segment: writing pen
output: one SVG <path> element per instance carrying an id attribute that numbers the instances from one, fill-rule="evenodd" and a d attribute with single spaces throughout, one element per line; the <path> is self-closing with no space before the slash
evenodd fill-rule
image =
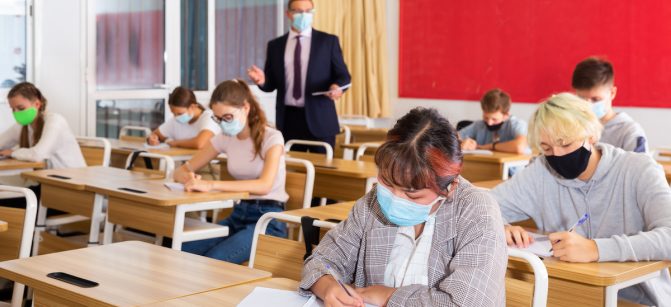
<path id="1" fill-rule="evenodd" d="M 329 264 L 325 264 L 326 268 L 329 273 L 338 283 L 349 296 L 352 297 L 351 293 L 348 290 L 345 286 L 344 284 L 337 275 L 335 275 Z"/>
<path id="2" fill-rule="evenodd" d="M 569 228 L 568 232 L 574 232 L 576 228 L 580 226 L 584 223 L 589 219 L 589 214 L 585 213 L 571 228 Z M 559 241 L 554 242 L 555 244 L 561 241 L 562 240 L 557 240 Z M 553 250 L 553 248 L 552 248 L 548 251 L 552 252 Z"/>

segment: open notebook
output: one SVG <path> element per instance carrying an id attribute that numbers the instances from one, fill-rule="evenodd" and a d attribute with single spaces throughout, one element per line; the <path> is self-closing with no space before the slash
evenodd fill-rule
<path id="1" fill-rule="evenodd" d="M 272 289 L 273 288 L 257 287 L 236 306 L 241 307 L 253 307 L 262 306 L 285 307 L 323 307 L 324 305 L 323 301 L 315 296 L 306 297 L 299 295 L 296 291 Z M 372 305 L 366 304 L 367 307 L 375 307 Z"/>
<path id="2" fill-rule="evenodd" d="M 493 155 L 493 152 L 489 150 L 477 149 L 475 150 L 464 150 L 463 149 L 462 154 L 467 155 Z"/>
<path id="3" fill-rule="evenodd" d="M 526 248 L 519 248 L 513 247 L 513 248 L 530 252 L 540 257 L 551 257 L 553 252 L 549 252 L 552 246 L 550 241 L 546 235 L 539 234 L 531 232 L 528 232 L 529 235 L 534 238 L 534 242 Z"/>

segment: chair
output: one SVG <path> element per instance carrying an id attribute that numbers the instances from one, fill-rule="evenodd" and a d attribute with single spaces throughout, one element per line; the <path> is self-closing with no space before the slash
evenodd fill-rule
<path id="1" fill-rule="evenodd" d="M 108 167 L 110 163 L 111 153 L 111 144 L 107 139 L 98 137 L 76 137 L 87 165 L 88 166 L 99 166 Z"/>
<path id="2" fill-rule="evenodd" d="M 355 160 L 360 161 L 374 161 L 374 155 L 365 155 L 365 152 L 369 149 L 373 149 L 377 150 L 381 145 L 378 143 L 364 143 L 359 146 L 355 155 Z"/>
<path id="3" fill-rule="evenodd" d="M 305 246 L 303 242 L 266 235 L 265 234 L 268 225 L 273 219 L 277 219 L 286 222 L 297 224 L 301 224 L 301 217 L 294 216 L 279 212 L 271 212 L 263 215 L 257 223 L 255 228 L 251 250 L 250 258 L 248 267 L 264 270 L 272 273 L 273 277 L 282 277 L 294 280 L 300 280 L 303 266 L 303 256 L 305 253 Z M 337 225 L 334 223 L 316 220 L 312 224 L 317 227 L 326 228 L 331 229 Z"/>
<path id="4" fill-rule="evenodd" d="M 311 162 L 306 160 L 287 157 L 286 159 L 287 167 L 285 186 L 286 191 L 289 197 L 284 210 L 290 210 L 308 208 L 311 206 L 315 176 L 315 171 L 314 166 Z M 293 223 L 288 226 L 289 239 L 293 239 L 295 229 L 299 229 Z"/>
<path id="5" fill-rule="evenodd" d="M 119 134 L 119 139 L 125 141 L 145 142 L 145 139 L 153 132 L 149 128 L 145 127 L 135 126 L 125 126 L 120 129 Z M 132 131 L 140 132 L 141 136 L 136 136 L 130 135 Z"/>
<path id="6" fill-rule="evenodd" d="M 373 120 L 370 118 L 366 116 L 360 115 L 341 115 L 339 118 L 339 123 L 343 125 L 361 126 L 365 127 L 370 128 L 373 126 Z"/>
<path id="7" fill-rule="evenodd" d="M 141 152 L 137 154 L 135 158 L 133 154 L 129 155 L 126 161 L 125 168 L 129 170 L 137 170 L 148 173 L 155 173 L 164 175 L 166 179 L 171 179 L 175 169 L 175 163 L 173 159 L 169 156 L 153 153 L 145 152 Z M 136 158 L 145 158 L 157 160 L 159 161 L 159 165 L 158 170 L 148 168 L 144 167 L 135 166 L 134 161 L 135 163 Z"/>
<path id="8" fill-rule="evenodd" d="M 285 152 L 289 152 L 292 146 L 296 145 L 317 146 L 324 147 L 326 151 L 326 156 L 328 160 L 334 159 L 333 158 L 333 149 L 331 145 L 325 142 L 318 141 L 298 140 L 291 140 L 285 143 Z"/>
<path id="9" fill-rule="evenodd" d="M 336 136 L 335 142 L 334 155 L 342 157 L 347 160 L 352 160 L 353 153 L 351 149 L 344 149 L 341 145 L 351 144 L 351 130 L 348 126 L 340 125 L 340 132 Z"/>
<path id="10" fill-rule="evenodd" d="M 456 126 L 456 130 L 458 131 L 472 124 L 474 122 L 470 120 L 461 120 L 463 121 L 459 121 Z"/>
<path id="11" fill-rule="evenodd" d="M 526 251 L 510 248 L 508 248 L 508 256 L 521 259 L 527 262 L 533 271 L 534 276 L 533 281 L 533 287 L 530 286 L 528 281 L 515 278 L 509 274 L 505 277 L 506 291 L 506 306 L 513 307 L 522 306 L 545 307 L 547 303 L 548 289 L 548 274 L 545 266 L 538 256 Z"/>
<path id="12" fill-rule="evenodd" d="M 4 261 L 30 257 L 30 253 L 37 211 L 37 199 L 34 193 L 30 189 L 6 186 L 0 186 L 0 191 L 21 194 L 26 200 L 27 205 L 25 209 L 12 208 L 0 206 L 0 220 L 4 221 L 8 223 L 8 230 L 0 233 L 0 261 Z M 17 307 L 21 306 L 25 286 L 22 284 L 15 283 L 11 302 L 11 306 Z"/>

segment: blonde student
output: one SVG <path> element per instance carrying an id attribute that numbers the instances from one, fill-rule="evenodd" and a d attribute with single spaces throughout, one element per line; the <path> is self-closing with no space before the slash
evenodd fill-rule
<path id="1" fill-rule="evenodd" d="M 563 261 L 576 262 L 671 260 L 671 192 L 662 169 L 651 157 L 626 151 L 599 141 L 603 127 L 592 110 L 590 103 L 572 94 L 562 93 L 551 97 L 541 103 L 532 116 L 529 127 L 529 142 L 542 153 L 512 179 L 494 188 L 491 192 L 500 205 L 504 221 L 510 223 L 532 218 L 541 232 L 548 232 L 552 243 L 553 255 Z M 671 306 L 671 280 L 666 269 L 661 277 L 621 290 L 620 297 L 646 305 Z M 527 246 L 531 240 L 527 232 L 520 227 L 505 225 L 508 245 Z M 585 213 L 589 218 L 572 232 L 567 232 Z"/>
<path id="2" fill-rule="evenodd" d="M 207 110 L 197 102 L 194 94 L 191 90 L 181 87 L 176 87 L 169 96 L 168 104 L 174 117 L 163 124 L 150 135 L 148 137 L 146 142 L 150 145 L 159 145 L 162 141 L 173 147 L 177 147 L 195 149 L 199 149 L 204 147 L 214 135 L 219 134 L 221 130 L 217 124 L 212 118 L 212 112 Z"/>
<path id="3" fill-rule="evenodd" d="M 623 149 L 627 151 L 640 152 L 648 152 L 648 146 L 645 132 L 642 128 L 634 119 L 624 112 L 615 112 L 612 107 L 612 103 L 616 96 L 617 92 L 617 88 L 614 83 L 614 70 L 612 65 L 609 61 L 595 57 L 590 57 L 577 64 L 574 70 L 572 78 L 572 86 L 578 96 L 590 102 L 592 109 L 603 125 L 604 129 L 600 141 Z"/>
<path id="4" fill-rule="evenodd" d="M 504 280 L 507 262 L 507 252 L 500 213 L 497 205 L 488 193 L 473 186 L 459 175 L 462 165 L 462 156 L 456 132 L 449 122 L 433 109 L 416 108 L 400 119 L 388 133 L 386 142 L 378 149 L 375 159 L 379 172 L 377 186 L 357 202 L 346 220 L 327 233 L 313 253 L 305 262 L 299 291 L 304 294 L 314 293 L 329 306 L 362 306 L 363 302 L 381 306 L 505 306 L 505 291 Z M 338 284 L 338 279 L 344 283 L 347 290 Z"/>
<path id="5" fill-rule="evenodd" d="M 258 102 L 244 81 L 232 80 L 219 84 L 212 94 L 210 105 L 215 119 L 222 128 L 223 134 L 217 135 L 189 161 L 175 171 L 175 180 L 185 184 L 186 190 L 205 192 L 213 190 L 250 193 L 250 198 L 241 200 L 234 208 L 230 216 L 218 223 L 229 227 L 229 236 L 225 237 L 184 243 L 183 250 L 189 252 L 239 264 L 249 259 L 254 228 L 260 216 L 266 213 L 283 211 L 288 195 L 285 190 L 285 179 L 286 175 L 284 151 L 284 140 L 280 132 L 268 126 L 266 117 Z M 203 180 L 193 172 L 206 165 L 221 153 L 227 154 L 227 171 L 236 181 L 211 181 Z M 286 226 L 282 223 L 273 220 L 268 227 L 267 233 L 276 236 L 286 236 Z"/>
<path id="6" fill-rule="evenodd" d="M 484 94 L 481 100 L 481 106 L 483 114 L 482 119 L 475 122 L 459 131 L 459 135 L 462 140 L 461 146 L 463 150 L 474 150 L 479 149 L 523 154 L 529 152 L 529 148 L 527 142 L 527 126 L 526 122 L 510 114 L 511 102 L 510 95 L 500 89 L 493 89 Z"/>

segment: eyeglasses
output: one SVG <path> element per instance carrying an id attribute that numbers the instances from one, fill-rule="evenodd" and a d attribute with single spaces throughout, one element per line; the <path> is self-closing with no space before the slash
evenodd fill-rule
<path id="1" fill-rule="evenodd" d="M 233 113 L 227 113 L 219 117 L 213 114 L 210 118 L 218 124 L 219 124 L 222 122 L 230 123 L 231 122 L 235 119 L 235 114 Z M 239 109 L 236 109 L 235 113 L 239 113 Z"/>

